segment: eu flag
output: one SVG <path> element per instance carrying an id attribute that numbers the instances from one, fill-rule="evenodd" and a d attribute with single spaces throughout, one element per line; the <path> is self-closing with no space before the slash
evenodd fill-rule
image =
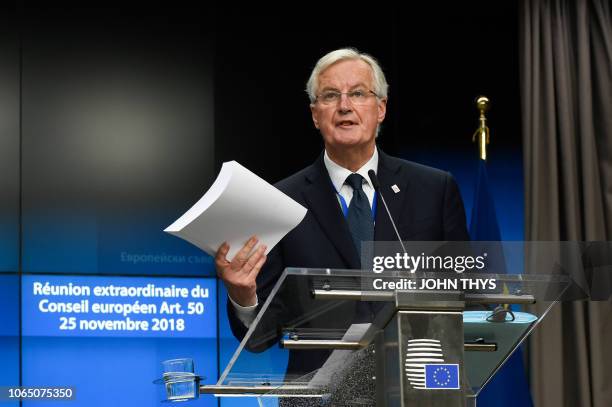
<path id="1" fill-rule="evenodd" d="M 532 407 L 532 403 L 523 364 L 521 348 L 519 348 L 509 359 L 482 391 L 478 397 L 478 405 L 486 407 L 490 406 L 501 407 Z M 470 235 L 472 240 L 479 241 L 501 241 L 501 235 L 493 198 L 490 188 L 487 170 L 486 161 L 479 159 L 478 177 L 476 185 L 470 225 Z M 506 273 L 503 264 L 496 264 L 495 273 Z"/>
<path id="2" fill-rule="evenodd" d="M 475 189 L 474 198 L 471 216 L 470 229 L 470 235 L 472 240 L 479 241 L 501 241 L 501 235 L 493 198 L 490 189 L 486 164 L 485 160 L 479 159 L 478 176 Z"/>
<path id="3" fill-rule="evenodd" d="M 459 368 L 458 364 L 425 364 L 425 389 L 459 389 Z"/>

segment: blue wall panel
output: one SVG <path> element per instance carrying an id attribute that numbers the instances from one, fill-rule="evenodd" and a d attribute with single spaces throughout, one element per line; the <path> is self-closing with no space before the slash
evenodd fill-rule
<path id="1" fill-rule="evenodd" d="M 14 274 L 0 274 L 0 382 L 0 386 L 15 386 L 19 385 L 19 304 L 18 299 L 19 289 L 19 283 L 18 276 Z M 19 406 L 19 402 L 3 402 L 2 405 L 13 407 Z"/>

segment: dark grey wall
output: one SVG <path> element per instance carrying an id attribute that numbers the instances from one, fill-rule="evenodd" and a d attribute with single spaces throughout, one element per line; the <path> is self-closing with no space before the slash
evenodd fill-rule
<path id="1" fill-rule="evenodd" d="M 322 13 L 278 9 L 209 9 L 193 5 L 166 6 L 153 4 L 53 7 L 37 7 L 25 3 L 5 16 L 14 24 L 0 51 L 8 56 L 2 61 L 3 107 L 0 184 L 8 199 L 2 199 L 3 235 L 16 235 L 19 205 L 18 148 L 22 142 L 23 271 L 45 272 L 142 273 L 209 273 L 211 268 L 180 269 L 147 264 L 136 267 L 122 261 L 121 254 L 198 253 L 187 245 L 160 231 L 193 204 L 210 184 L 222 162 L 235 159 L 270 181 L 278 180 L 309 164 L 323 148 L 319 134 L 312 126 L 304 85 L 314 63 L 323 53 L 342 46 L 354 46 L 379 58 L 391 84 L 388 114 L 379 143 L 387 152 L 413 158 L 421 152 L 447 150 L 469 158 L 475 155 L 470 139 L 478 120 L 472 99 L 482 92 L 494 101 L 489 117 L 494 131 L 492 149 L 520 145 L 516 35 L 517 9 L 513 2 L 495 3 L 480 1 L 444 6 L 417 3 L 403 8 L 396 6 L 378 10 L 377 14 L 348 17 L 334 9 Z M 19 66 L 19 37 L 21 41 L 22 60 Z M 22 119 L 21 140 L 19 134 L 19 114 Z M 19 99 L 19 77 L 23 86 Z"/>
<path id="2" fill-rule="evenodd" d="M 478 125 L 478 115 L 474 103 L 475 97 L 483 93 L 493 101 L 489 116 L 493 134 L 491 149 L 499 151 L 520 146 L 520 117 L 518 83 L 518 12 L 516 2 L 479 1 L 456 2 L 415 2 L 400 5 L 382 4 L 347 15 L 345 5 L 326 4 L 324 9 L 303 7 L 291 11 L 276 7 L 267 9 L 259 3 L 250 10 L 224 11 L 217 16 L 215 113 L 217 125 L 217 165 L 228 159 L 236 159 L 251 168 L 260 170 L 265 179 L 278 180 L 311 163 L 322 148 L 320 136 L 313 126 L 304 87 L 313 65 L 325 52 L 350 45 L 375 56 L 382 65 L 390 85 L 388 113 L 378 142 L 386 152 L 415 158 L 415 152 L 449 150 L 473 159 L 476 153 L 470 138 Z"/>
<path id="3" fill-rule="evenodd" d="M 0 272 L 9 271 L 18 272 L 19 226 L 19 37 L 17 17 L 17 9 L 3 4 L 0 9 Z"/>
<path id="4" fill-rule="evenodd" d="M 161 231 L 200 197 L 213 178 L 214 141 L 212 33 L 201 25 L 201 18 L 184 9 L 169 10 L 151 5 L 146 7 L 54 8 L 24 7 L 22 11 L 23 42 L 22 75 L 23 250 L 24 272 L 98 272 L 102 273 L 151 272 L 146 266 L 136 267 L 122 260 L 122 254 L 181 254 L 192 249 Z M 154 265 L 154 272 L 171 274 L 177 272 L 174 264 L 164 266 Z"/>

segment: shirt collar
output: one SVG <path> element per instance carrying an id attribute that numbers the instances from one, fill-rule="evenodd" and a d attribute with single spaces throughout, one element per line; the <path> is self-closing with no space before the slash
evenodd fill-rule
<path id="1" fill-rule="evenodd" d="M 336 191 L 340 191 L 346 180 L 346 179 L 352 172 L 332 161 L 326 150 L 324 156 L 324 163 Z M 368 185 L 372 186 L 368 175 L 368 171 L 371 170 L 377 171 L 379 155 L 376 146 L 373 155 L 356 173 L 362 175 L 366 181 Z"/>

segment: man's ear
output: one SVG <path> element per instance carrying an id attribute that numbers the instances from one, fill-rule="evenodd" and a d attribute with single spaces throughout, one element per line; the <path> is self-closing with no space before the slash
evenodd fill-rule
<path id="1" fill-rule="evenodd" d="M 311 115 L 315 128 L 319 129 L 319 125 L 317 117 L 316 107 L 314 104 L 310 104 Z"/>
<path id="2" fill-rule="evenodd" d="M 384 98 L 380 100 L 378 104 L 378 123 L 382 123 L 385 118 L 386 114 L 386 108 L 387 100 L 388 99 Z"/>

